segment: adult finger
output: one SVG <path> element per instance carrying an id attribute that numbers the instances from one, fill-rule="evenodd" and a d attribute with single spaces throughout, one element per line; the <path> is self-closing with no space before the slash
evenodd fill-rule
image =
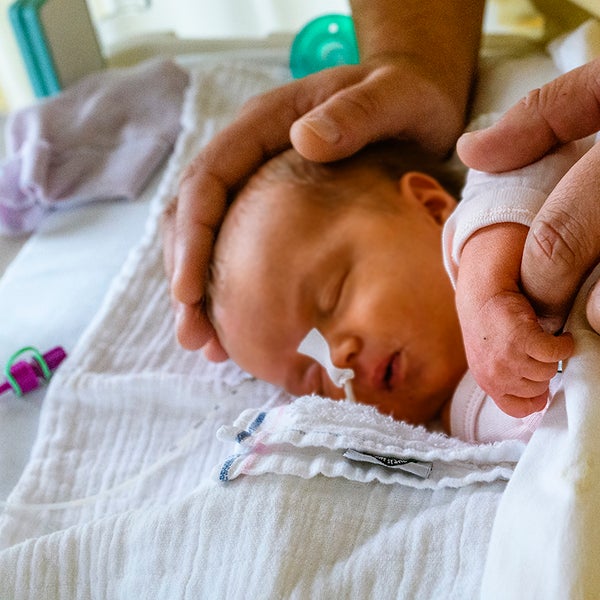
<path id="1" fill-rule="evenodd" d="M 365 65 L 344 66 L 323 71 L 281 87 L 251 100 L 243 109 L 237 119 L 210 142 L 185 171 L 179 188 L 179 206 L 177 211 L 172 289 L 175 299 L 187 304 L 195 304 L 201 300 L 206 280 L 206 272 L 215 233 L 225 212 L 228 190 L 238 184 L 269 157 L 289 146 L 291 125 L 305 114 L 309 119 L 293 126 L 294 141 L 314 160 L 330 160 L 347 156 L 374 139 L 399 135 L 419 141 L 431 150 L 444 151 L 456 138 L 463 118 L 459 114 L 453 115 L 450 100 L 413 66 L 406 63 L 376 67 Z M 315 133 L 315 116 L 320 114 L 331 131 Z M 441 125 L 433 127 L 431 123 L 434 119 Z M 406 95 L 408 99 L 400 101 Z"/>
<path id="2" fill-rule="evenodd" d="M 163 265 L 168 281 L 172 278 L 174 267 L 174 238 L 175 222 L 177 207 L 177 199 L 176 197 L 171 200 L 162 213 L 159 224 L 162 239 L 163 261 Z"/>
<path id="3" fill-rule="evenodd" d="M 591 327 L 600 335 L 600 283 L 596 282 L 589 293 L 586 302 L 586 317 Z"/>
<path id="4" fill-rule="evenodd" d="M 216 336 L 203 346 L 202 351 L 206 359 L 213 362 L 222 362 L 228 359 L 228 355 L 226 351 L 221 344 Z"/>
<path id="5" fill-rule="evenodd" d="M 175 316 L 177 337 L 182 346 L 191 350 L 195 350 L 201 347 L 214 336 L 214 329 L 198 305 L 185 305 L 174 297 L 170 287 L 170 301 Z M 176 224 L 176 217 L 178 206 L 178 200 L 176 196 L 171 200 L 162 213 L 160 221 L 160 230 L 162 242 L 163 265 L 168 282 L 172 281 L 174 268 L 174 255 Z"/>
<path id="6" fill-rule="evenodd" d="M 600 257 L 600 191 L 598 187 L 600 176 L 600 144 L 596 144 L 579 160 L 563 178 L 548 198 L 532 224 L 524 248 L 521 270 L 522 289 L 530 300 L 541 322 L 547 331 L 554 332 L 561 328 L 577 291 L 584 279 Z"/>
<path id="7" fill-rule="evenodd" d="M 179 302 L 175 300 L 173 304 L 175 314 L 177 338 L 181 346 L 189 350 L 197 350 L 202 348 L 216 338 L 216 334 L 214 329 L 207 316 L 201 303 L 190 305 Z"/>
<path id="8" fill-rule="evenodd" d="M 537 160 L 555 146 L 584 137 L 600 129 L 600 58 L 565 74 L 538 89 L 532 91 L 508 111 L 497 123 L 486 129 L 464 134 L 457 143 L 458 154 L 467 166 L 483 171 L 500 172 L 522 167 Z"/>

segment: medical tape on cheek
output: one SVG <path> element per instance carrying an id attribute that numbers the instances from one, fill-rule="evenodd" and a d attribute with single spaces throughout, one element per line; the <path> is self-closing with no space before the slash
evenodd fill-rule
<path id="1" fill-rule="evenodd" d="M 310 357 L 320 364 L 326 371 L 329 377 L 336 386 L 344 389 L 347 400 L 355 402 L 351 381 L 355 374 L 353 369 L 349 368 L 339 368 L 334 365 L 331 359 L 331 352 L 326 339 L 316 328 L 312 328 L 301 342 L 297 349 L 299 353 Z"/>

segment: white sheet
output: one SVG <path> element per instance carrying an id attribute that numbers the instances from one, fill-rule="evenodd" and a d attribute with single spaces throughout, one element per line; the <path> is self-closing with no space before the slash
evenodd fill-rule
<path id="1" fill-rule="evenodd" d="M 5 237 L 0 243 L 3 259 L 7 256 L 4 252 L 18 253 L 0 280 L 0 365 L 4 365 L 11 355 L 20 348 L 33 345 L 44 351 L 61 344 L 69 353 L 98 309 L 109 284 L 120 268 L 130 248 L 142 234 L 149 202 L 157 183 L 151 185 L 140 199 L 131 203 L 106 203 L 92 204 L 68 211 L 51 213 L 41 226 L 37 233 L 21 244 L 20 240 Z M 36 433 L 40 407 L 47 388 L 43 386 L 20 400 L 9 393 L 0 396 L 0 498 L 4 499 L 16 483 L 28 457 Z"/>

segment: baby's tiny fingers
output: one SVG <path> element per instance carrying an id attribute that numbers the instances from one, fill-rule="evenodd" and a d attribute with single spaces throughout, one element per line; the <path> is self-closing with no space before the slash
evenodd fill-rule
<path id="1" fill-rule="evenodd" d="M 557 363 L 562 360 L 565 360 L 571 356 L 574 350 L 574 341 L 572 336 L 568 331 L 556 336 L 541 331 L 537 334 L 528 336 L 525 345 L 525 352 L 534 360 L 547 363 Z"/>
<path id="2" fill-rule="evenodd" d="M 544 362 L 536 360 L 530 357 L 526 357 L 528 358 L 516 366 L 514 372 L 519 374 L 525 380 L 530 380 L 534 382 L 549 382 L 556 374 L 558 370 L 559 362 Z"/>
<path id="3" fill-rule="evenodd" d="M 547 388 L 545 392 L 535 397 L 527 398 L 507 394 L 498 398 L 494 398 L 494 402 L 502 411 L 510 416 L 517 418 L 523 418 L 540 411 L 546 407 L 548 400 L 548 392 Z"/>
<path id="4" fill-rule="evenodd" d="M 537 381 L 521 377 L 514 377 L 505 383 L 501 395 L 512 396 L 520 398 L 535 398 L 547 392 L 549 387 L 549 379 Z"/>

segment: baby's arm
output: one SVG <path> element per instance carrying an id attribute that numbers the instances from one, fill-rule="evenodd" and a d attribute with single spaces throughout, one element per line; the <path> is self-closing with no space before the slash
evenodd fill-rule
<path id="1" fill-rule="evenodd" d="M 483 390 L 491 396 L 502 411 L 514 417 L 523 417 L 543 409 L 547 401 L 549 382 L 556 373 L 559 360 L 567 359 L 573 351 L 573 342 L 570 334 L 553 335 L 543 330 L 532 307 L 519 288 L 519 275 L 522 251 L 528 228 L 518 223 L 503 223 L 489 226 L 473 234 L 465 245 L 462 253 L 457 285 L 457 303 L 468 361 L 474 377 Z"/>
<path id="2" fill-rule="evenodd" d="M 566 359 L 573 352 L 573 342 L 569 334 L 553 335 L 543 330 L 531 305 L 520 289 L 520 267 L 523 248 L 529 225 L 547 197 L 563 175 L 585 150 L 588 144 L 581 142 L 565 146 L 528 167 L 499 175 L 470 171 L 463 195 L 463 200 L 448 222 L 443 235 L 446 265 L 457 290 L 457 304 L 469 365 L 477 382 L 495 401 L 503 411 L 513 416 L 525 416 L 543 408 L 546 402 L 549 382 L 556 372 L 558 361 Z"/>

